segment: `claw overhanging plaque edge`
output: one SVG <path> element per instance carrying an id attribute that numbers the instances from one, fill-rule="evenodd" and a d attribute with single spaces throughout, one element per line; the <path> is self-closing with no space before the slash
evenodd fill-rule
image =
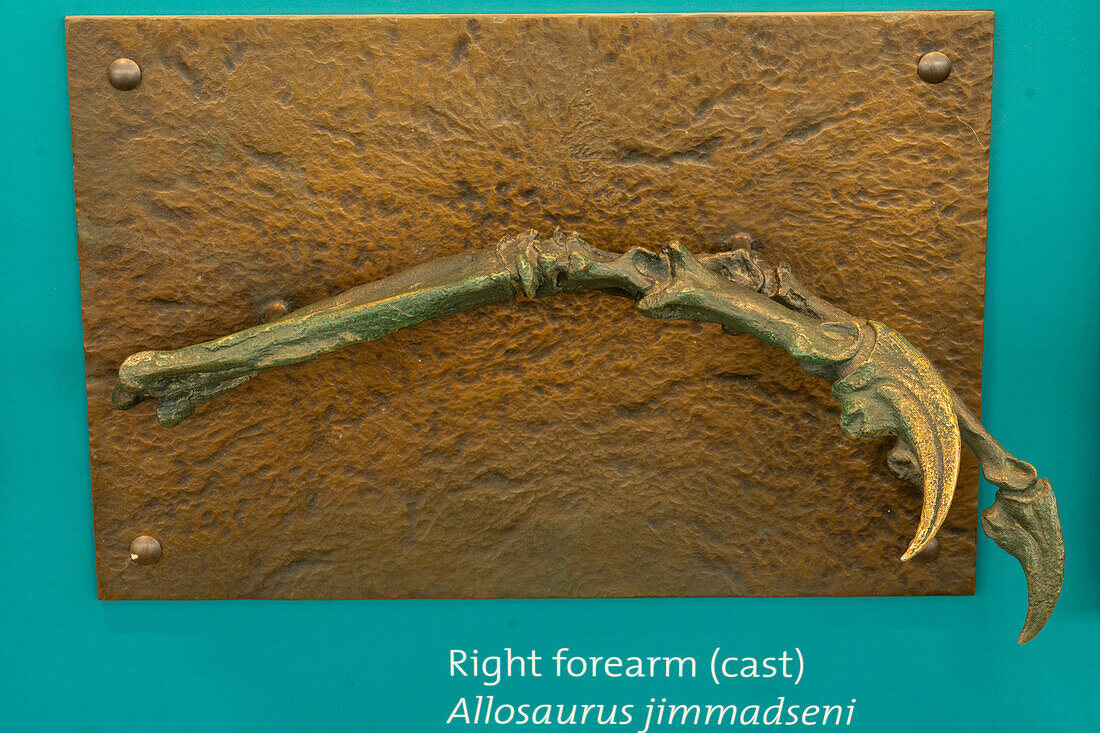
<path id="1" fill-rule="evenodd" d="M 993 14 L 969 12 L 799 15 L 380 18 L 82 18 L 69 20 L 68 37 L 100 595 L 104 597 L 431 597 L 971 593 L 977 515 L 975 462 L 966 456 L 938 558 L 920 565 L 896 563 L 919 514 L 920 496 L 881 468 L 890 446 L 843 439 L 829 390 L 768 347 L 697 324 L 650 324 L 595 296 L 568 302 L 522 302 L 449 318 L 247 383 L 170 431 L 110 407 L 111 380 L 125 356 L 143 349 L 177 348 L 257 324 L 271 302 L 299 307 L 436 257 L 493 244 L 502 233 L 562 226 L 613 252 L 679 239 L 695 253 L 731 250 L 748 241 L 848 311 L 889 323 L 925 352 L 966 403 L 978 407 Z M 916 77 L 916 60 L 933 49 L 953 55 L 952 77 L 931 86 Z M 147 532 L 165 545 L 162 562 L 144 567 L 129 562 L 128 542 Z M 105 70 L 116 57 L 133 58 L 143 70 L 133 90 L 111 88 Z"/>

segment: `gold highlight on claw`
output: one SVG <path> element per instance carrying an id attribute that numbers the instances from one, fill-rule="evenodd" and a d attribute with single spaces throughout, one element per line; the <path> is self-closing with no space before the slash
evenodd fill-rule
<path id="1" fill-rule="evenodd" d="M 897 436 L 906 442 L 915 455 L 922 479 L 923 501 L 917 533 L 900 560 L 908 561 L 918 554 L 936 534 L 946 517 L 954 496 L 961 453 L 961 439 L 950 390 L 923 354 L 891 328 L 880 323 L 868 322 L 866 340 L 873 340 L 868 353 L 833 385 L 833 393 L 842 404 L 841 424 L 845 432 L 858 437 Z"/>

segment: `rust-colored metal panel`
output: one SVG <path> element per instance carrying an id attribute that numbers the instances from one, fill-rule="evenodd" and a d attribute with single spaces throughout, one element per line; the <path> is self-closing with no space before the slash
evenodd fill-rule
<path id="1" fill-rule="evenodd" d="M 644 320 L 625 302 L 591 293 L 461 314 L 291 368 L 264 373 L 170 430 L 156 425 L 151 404 L 116 412 L 109 397 L 120 361 L 137 350 L 177 348 L 253 325 L 281 301 L 293 308 L 436 257 L 490 244 L 503 234 L 562 226 L 614 252 L 676 239 L 700 253 L 742 245 L 749 234 L 772 262 L 787 261 L 805 284 L 849 311 L 892 324 L 924 351 L 970 406 L 979 401 L 993 19 L 986 11 L 924 13 L 608 16 L 71 18 L 67 29 L 99 592 L 102 598 L 212 598 L 960 594 L 973 591 L 977 474 L 968 453 L 937 558 L 921 563 L 898 563 L 920 515 L 920 491 L 892 477 L 882 464 L 891 443 L 845 438 L 827 383 L 808 376 L 783 352 L 708 325 Z M 933 50 L 951 59 L 950 77 L 934 85 L 918 77 L 918 60 Z M 122 56 L 138 63 L 141 83 L 125 91 L 108 83 L 108 66 Z M 164 552 L 132 563 L 128 547 L 142 533 L 157 538 Z"/>

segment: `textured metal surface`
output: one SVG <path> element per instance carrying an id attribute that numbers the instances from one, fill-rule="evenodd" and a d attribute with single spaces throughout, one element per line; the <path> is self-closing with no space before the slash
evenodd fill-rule
<path id="1" fill-rule="evenodd" d="M 851 311 L 888 321 L 928 355 L 967 403 L 978 404 L 993 14 L 957 13 L 616 17 L 71 19 L 68 36 L 99 585 L 101 597 L 236 597 L 716 595 L 967 593 L 973 590 L 977 473 L 968 456 L 934 562 L 897 563 L 920 509 L 920 493 L 881 470 L 891 444 L 845 439 L 827 385 L 804 375 L 786 355 L 748 339 L 716 338 L 704 324 L 649 323 L 613 299 L 583 293 L 570 300 L 517 302 L 423 326 L 301 366 L 261 375 L 174 429 L 111 408 L 110 389 L 121 359 L 138 349 L 179 347 L 260 322 L 278 300 L 292 308 L 427 259 L 491 242 L 501 230 L 576 228 L 597 246 L 616 251 L 676 238 L 700 252 L 738 246 L 749 231 L 771 260 L 788 261 L 812 288 Z M 142 85 L 122 95 L 105 82 L 102 68 L 122 55 L 143 69 Z M 128 544 L 143 531 L 153 533 L 172 550 L 154 567 L 129 562 Z M 956 59 L 950 78 L 933 87 L 912 70 L 933 49 Z"/>

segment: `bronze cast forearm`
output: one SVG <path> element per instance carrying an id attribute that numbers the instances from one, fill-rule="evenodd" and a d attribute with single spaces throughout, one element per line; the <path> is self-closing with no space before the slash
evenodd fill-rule
<path id="1" fill-rule="evenodd" d="M 805 371 L 833 381 L 833 393 L 843 406 L 841 421 L 844 431 L 861 437 L 898 436 L 887 464 L 896 475 L 923 488 L 921 523 L 902 560 L 913 558 L 931 541 L 945 518 L 954 493 L 961 441 L 977 454 L 985 477 L 999 488 L 993 505 L 982 513 L 982 527 L 997 544 L 1020 560 L 1028 582 L 1029 608 L 1020 643 L 1034 637 L 1052 613 L 1062 584 L 1064 550 L 1056 503 L 1048 481 L 1039 478 L 1033 467 L 1009 455 L 988 433 L 916 348 L 890 327 L 853 316 L 807 291 L 784 266 L 772 267 L 747 250 L 695 256 L 677 242 L 669 243 L 658 254 L 641 248 L 613 255 L 559 231 L 544 241 L 534 231 L 504 238 L 494 247 L 431 261 L 389 278 L 369 283 L 293 312 L 278 320 L 180 350 L 136 353 L 122 364 L 113 398 L 115 406 L 124 410 L 147 398 L 158 399 L 157 417 L 169 427 L 188 417 L 199 406 L 269 368 L 297 363 L 429 320 L 526 295 L 532 298 L 584 290 L 597 290 L 633 299 L 642 316 L 717 322 L 729 333 L 746 333 L 789 352 Z"/>

